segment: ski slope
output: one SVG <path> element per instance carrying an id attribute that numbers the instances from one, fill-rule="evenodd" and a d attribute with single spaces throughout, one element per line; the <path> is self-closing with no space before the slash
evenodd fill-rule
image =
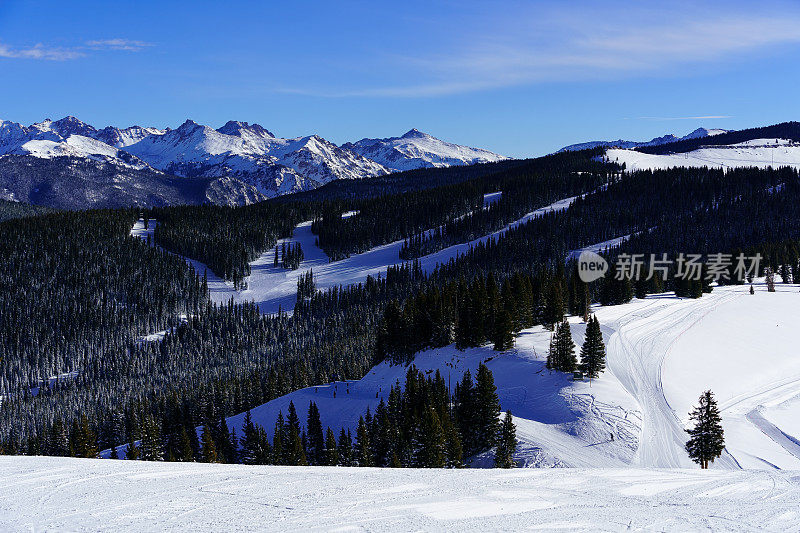
<path id="1" fill-rule="evenodd" d="M 800 358 L 791 326 L 800 320 L 798 285 L 777 284 L 777 293 L 767 293 L 762 283 L 751 297 L 748 286 L 719 287 L 699 300 L 675 298 L 673 294 L 654 295 L 619 306 L 596 307 L 608 349 L 607 372 L 591 385 L 569 381 L 565 375 L 543 370 L 550 334 L 540 327 L 523 331 L 511 353 L 497 354 L 487 346 L 461 352 L 452 347 L 418 353 L 413 363 L 425 372 L 439 370 L 446 379 L 458 380 L 466 368 L 473 370 L 484 360 L 495 375 L 503 408 L 513 411 L 519 428 L 519 463 L 529 466 L 621 466 L 630 464 L 648 467 L 680 468 L 693 466 L 684 450 L 689 411 L 703 390 L 713 389 L 720 405 L 728 445 L 722 457 L 713 464 L 713 468 L 765 468 L 800 469 Z M 309 225 L 300 224 L 291 239 L 302 242 L 308 258 L 298 272 L 272 268 L 271 251 L 254 264 L 250 289 L 236 293 L 226 282 L 209 277 L 215 300 L 221 301 L 260 295 L 262 312 L 293 308 L 297 275 L 312 264 L 320 286 L 363 281 L 367 274 L 379 275 L 396 255 L 395 243 L 331 264 L 314 244 Z M 254 420 L 270 432 L 279 411 L 286 413 L 289 401 L 293 401 L 303 420 L 310 400 L 319 404 L 324 426 L 353 428 L 368 407 L 372 410 L 395 382 L 403 382 L 406 368 L 383 363 L 358 382 L 323 384 L 298 391 L 253 409 Z M 450 248 L 422 259 L 427 270 L 453 252 Z M 585 326 L 574 316 L 571 321 L 575 343 L 581 345 Z M 229 426 L 241 430 L 242 414 L 229 418 Z M 550 207 L 569 206 L 570 198 Z"/>
<path id="2" fill-rule="evenodd" d="M 719 471 L 636 469 L 455 470 L 312 467 L 282 467 L 99 460 L 46 457 L 0 457 L 0 531 L 320 531 L 496 531 L 500 530 L 609 531 L 644 530 L 673 531 L 795 531 L 800 530 L 800 479 L 796 474 L 774 471 Z"/>
<path id="3" fill-rule="evenodd" d="M 606 156 L 609 161 L 621 164 L 625 163 L 627 171 L 665 169 L 676 167 L 705 167 L 716 168 L 757 167 L 761 168 L 789 166 L 800 169 L 800 143 L 782 139 L 756 139 L 738 144 L 706 147 L 684 153 L 656 154 L 649 154 L 627 149 L 607 149 Z"/>
<path id="4" fill-rule="evenodd" d="M 399 259 L 399 253 L 405 241 L 399 240 L 335 262 L 330 262 L 326 254 L 316 245 L 316 237 L 311 231 L 311 220 L 297 225 L 291 237 L 278 241 L 279 248 L 283 243 L 299 243 L 303 249 L 304 259 L 298 269 L 291 271 L 280 267 L 274 267 L 274 248 L 266 251 L 250 264 L 252 274 L 246 279 L 247 289 L 236 291 L 232 283 L 219 278 L 205 265 L 198 261 L 186 258 L 187 263 L 191 264 L 200 275 L 207 272 L 210 295 L 214 303 L 241 302 L 255 302 L 263 314 L 273 314 L 281 310 L 291 312 L 296 302 L 297 279 L 312 268 L 317 289 L 322 290 L 338 286 L 346 286 L 365 282 L 367 277 L 385 276 L 387 267 L 404 262 Z M 568 208 L 576 197 L 570 197 L 530 212 L 519 219 L 488 235 L 463 243 L 448 247 L 419 259 L 422 269 L 427 272 L 433 271 L 436 266 L 467 252 L 470 247 L 497 237 L 510 229 L 551 211 L 559 211 Z M 152 236 L 153 220 L 150 224 L 150 232 L 144 230 L 144 220 L 138 220 L 132 228 L 131 235 L 146 239 L 148 233 Z M 500 199 L 502 193 L 495 192 L 485 195 L 484 201 L 485 207 Z"/>
<path id="5" fill-rule="evenodd" d="M 493 372 L 503 410 L 512 410 L 518 430 L 517 463 L 528 467 L 625 467 L 694 468 L 684 449 L 689 412 L 703 390 L 713 389 L 720 406 L 728 445 L 723 455 L 711 466 L 716 469 L 761 468 L 800 469 L 800 358 L 791 326 L 800 320 L 798 285 L 777 284 L 777 293 L 767 293 L 763 284 L 756 284 L 756 294 L 749 295 L 749 286 L 718 287 L 698 300 L 677 298 L 670 292 L 621 305 L 595 308 L 607 346 L 607 370 L 599 379 L 589 382 L 574 382 L 565 374 L 544 369 L 550 333 L 539 326 L 522 331 L 513 350 L 499 354 L 487 346 L 460 351 L 452 346 L 418 353 L 412 363 L 430 376 L 438 370 L 452 387 L 468 368 L 473 374 L 481 361 Z M 290 400 L 304 421 L 311 400 L 319 406 L 323 426 L 354 429 L 367 408 L 374 409 L 395 383 L 403 384 L 407 366 L 379 363 L 362 380 L 325 384 L 301 389 L 250 410 L 254 421 L 270 432 L 279 412 L 286 414 Z M 586 326 L 575 316 L 569 319 L 575 344 L 581 346 Z M 227 424 L 241 432 L 243 413 L 229 418 Z M 489 455 L 476 458 L 471 466 L 490 466 Z"/>

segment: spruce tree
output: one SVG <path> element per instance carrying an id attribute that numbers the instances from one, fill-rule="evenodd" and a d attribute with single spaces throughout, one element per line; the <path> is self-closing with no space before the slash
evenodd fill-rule
<path id="1" fill-rule="evenodd" d="M 325 464 L 325 439 L 320 418 L 320 412 L 313 400 L 309 405 L 306 430 L 307 429 L 308 448 L 307 449 L 307 459 L 310 465 L 320 465 Z"/>
<path id="2" fill-rule="evenodd" d="M 339 458 L 335 434 L 329 426 L 326 433 L 325 452 L 325 460 L 324 464 L 330 466 L 335 466 L 339 465 Z"/>
<path id="3" fill-rule="evenodd" d="M 201 461 L 207 463 L 215 463 L 219 462 L 219 458 L 216 445 L 212 436 L 212 429 L 207 425 L 203 427 L 201 439 Z"/>
<path id="4" fill-rule="evenodd" d="M 498 468 L 513 468 L 515 465 L 513 458 L 516 448 L 516 428 L 513 422 L 511 411 L 507 411 L 497 436 L 497 441 L 494 458 L 494 465 Z"/>
<path id="5" fill-rule="evenodd" d="M 605 364 L 606 352 L 598 319 L 596 316 L 590 318 L 587 324 L 585 340 L 581 348 L 581 368 L 587 374 L 589 378 L 597 378 L 601 372 L 605 369 Z"/>
<path id="6" fill-rule="evenodd" d="M 513 323 L 511 315 L 506 309 L 501 309 L 498 314 L 494 322 L 494 330 L 492 339 L 495 351 L 506 351 L 513 348 L 514 342 Z"/>
<path id="7" fill-rule="evenodd" d="M 571 336 L 571 332 L 569 324 L 565 318 L 557 327 L 552 348 L 551 359 L 550 364 L 553 369 L 565 372 L 574 372 L 577 362 L 576 357 L 574 352 L 575 346 Z"/>
<path id="8" fill-rule="evenodd" d="M 721 455 L 724 448 L 724 434 L 721 422 L 721 416 L 712 392 L 708 390 L 699 397 L 699 404 L 690 414 L 690 419 L 694 421 L 694 427 L 688 430 L 690 437 L 686 444 L 686 449 L 692 460 L 700 465 L 702 469 L 707 469 L 709 464 Z"/>
<path id="9" fill-rule="evenodd" d="M 494 446 L 497 430 L 499 423 L 500 406 L 496 388 L 491 371 L 482 362 L 479 366 L 476 378 L 476 390 L 475 394 L 476 402 L 476 451 L 480 452 L 489 449 Z"/>

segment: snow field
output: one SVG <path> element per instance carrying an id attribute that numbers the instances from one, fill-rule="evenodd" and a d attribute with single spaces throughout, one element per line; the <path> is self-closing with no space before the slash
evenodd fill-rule
<path id="1" fill-rule="evenodd" d="M 134 531 L 399 531 L 485 531 L 490 530 L 619 531 L 631 530 L 692 531 L 707 529 L 718 531 L 800 530 L 800 479 L 796 474 L 774 471 L 720 471 L 637 469 L 442 470 L 315 467 L 282 467 L 124 461 L 19 456 L 0 458 L 0 531 L 57 530 Z"/>
<path id="2" fill-rule="evenodd" d="M 606 155 L 609 161 L 626 164 L 626 171 L 653 169 L 665 169 L 675 167 L 709 167 L 713 168 L 756 167 L 760 168 L 790 166 L 800 169 L 800 144 L 784 139 L 757 139 L 738 144 L 707 147 L 684 153 L 660 154 L 649 154 L 627 149 L 608 149 Z"/>

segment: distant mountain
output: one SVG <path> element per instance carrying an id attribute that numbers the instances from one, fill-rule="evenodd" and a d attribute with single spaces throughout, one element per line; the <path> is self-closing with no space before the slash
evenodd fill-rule
<path id="1" fill-rule="evenodd" d="M 155 203 L 211 201 L 226 204 L 233 204 L 311 190 L 335 180 L 381 176 L 397 171 L 498 161 L 507 159 L 489 151 L 448 143 L 414 129 L 402 136 L 384 139 L 367 139 L 339 146 L 317 135 L 282 139 L 261 125 L 231 120 L 217 130 L 188 119 L 176 129 L 133 126 L 127 128 L 107 127 L 100 129 L 71 116 L 55 121 L 49 119 L 27 126 L 8 121 L 0 121 L 0 168 L 7 173 L 0 176 L 0 197 L 45 201 L 63 208 L 73 202 L 75 207 L 123 205 L 126 200 L 141 205 L 151 200 Z M 76 189 L 69 194 L 61 191 L 72 200 L 61 202 L 51 195 L 34 194 L 28 187 L 35 177 L 25 175 L 25 168 L 45 168 L 52 173 L 54 183 L 71 183 Z M 174 182 L 174 178 L 219 178 L 225 181 L 206 180 L 210 196 L 199 195 L 189 184 Z M 24 164 L 17 159 L 1 164 L 10 156 L 48 160 L 48 165 Z M 97 194 L 91 195 L 92 168 L 96 173 Z M 146 187 L 156 187 L 151 197 L 142 190 Z M 77 161 L 86 162 L 77 173 L 74 167 Z M 12 184 L 11 177 L 22 180 L 20 184 Z M 104 184 L 117 183 L 107 190 Z"/>
<path id="2" fill-rule="evenodd" d="M 352 179 L 387 174 L 387 170 L 382 166 L 315 135 L 291 139 L 278 138 L 260 125 L 230 121 L 217 130 L 188 120 L 178 128 L 159 135 L 149 135 L 138 142 L 126 147 L 127 151 L 156 168 L 176 175 L 189 177 L 204 176 L 232 176 L 254 186 L 263 194 L 269 197 L 311 189 L 335 179 Z"/>
<path id="3" fill-rule="evenodd" d="M 112 161 L 104 161 L 68 155 L 50 158 L 45 158 L 17 155 L 0 156 L 0 199 L 66 209 L 82 209 L 99 207 L 158 206 L 181 204 L 202 204 L 209 203 L 232 206 L 250 204 L 267 199 L 253 187 L 230 177 L 210 178 L 206 177 L 193 179 L 172 176 L 148 167 L 142 169 L 119 165 Z"/>
<path id="4" fill-rule="evenodd" d="M 680 137 L 670 134 L 655 138 L 649 141 L 630 141 L 621 139 L 614 141 L 592 141 L 574 144 L 566 146 L 560 149 L 559 152 L 580 150 L 598 147 L 611 147 L 629 149 L 652 146 L 658 146 L 683 140 L 704 138 L 717 135 L 728 132 L 730 130 L 698 128 L 685 136 Z"/>
<path id="5" fill-rule="evenodd" d="M 442 167 L 499 161 L 508 158 L 486 150 L 459 145 L 443 141 L 416 129 L 412 129 L 400 137 L 393 137 L 381 139 L 363 139 L 357 142 L 343 144 L 342 148 L 352 151 L 364 157 L 372 160 L 393 171 L 403 171 L 421 168 Z"/>

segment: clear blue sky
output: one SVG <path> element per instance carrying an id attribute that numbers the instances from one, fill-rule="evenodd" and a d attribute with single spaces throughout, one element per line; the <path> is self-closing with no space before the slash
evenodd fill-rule
<path id="1" fill-rule="evenodd" d="M 800 118 L 800 6 L 787 2 L 678 3 L 666 8 L 637 2 L 417 2 L 263 2 L 22 2 L 0 1 L 0 118 L 26 123 L 72 114 L 97 126 L 134 124 L 175 127 L 188 118 L 216 127 L 231 119 L 258 122 L 282 137 L 317 133 L 337 143 L 361 138 L 400 135 L 414 126 L 446 140 L 483 147 L 514 157 L 542 154 L 573 142 L 597 139 L 646 139 L 669 132 L 684 134 L 699 126 L 734 129 Z"/>

